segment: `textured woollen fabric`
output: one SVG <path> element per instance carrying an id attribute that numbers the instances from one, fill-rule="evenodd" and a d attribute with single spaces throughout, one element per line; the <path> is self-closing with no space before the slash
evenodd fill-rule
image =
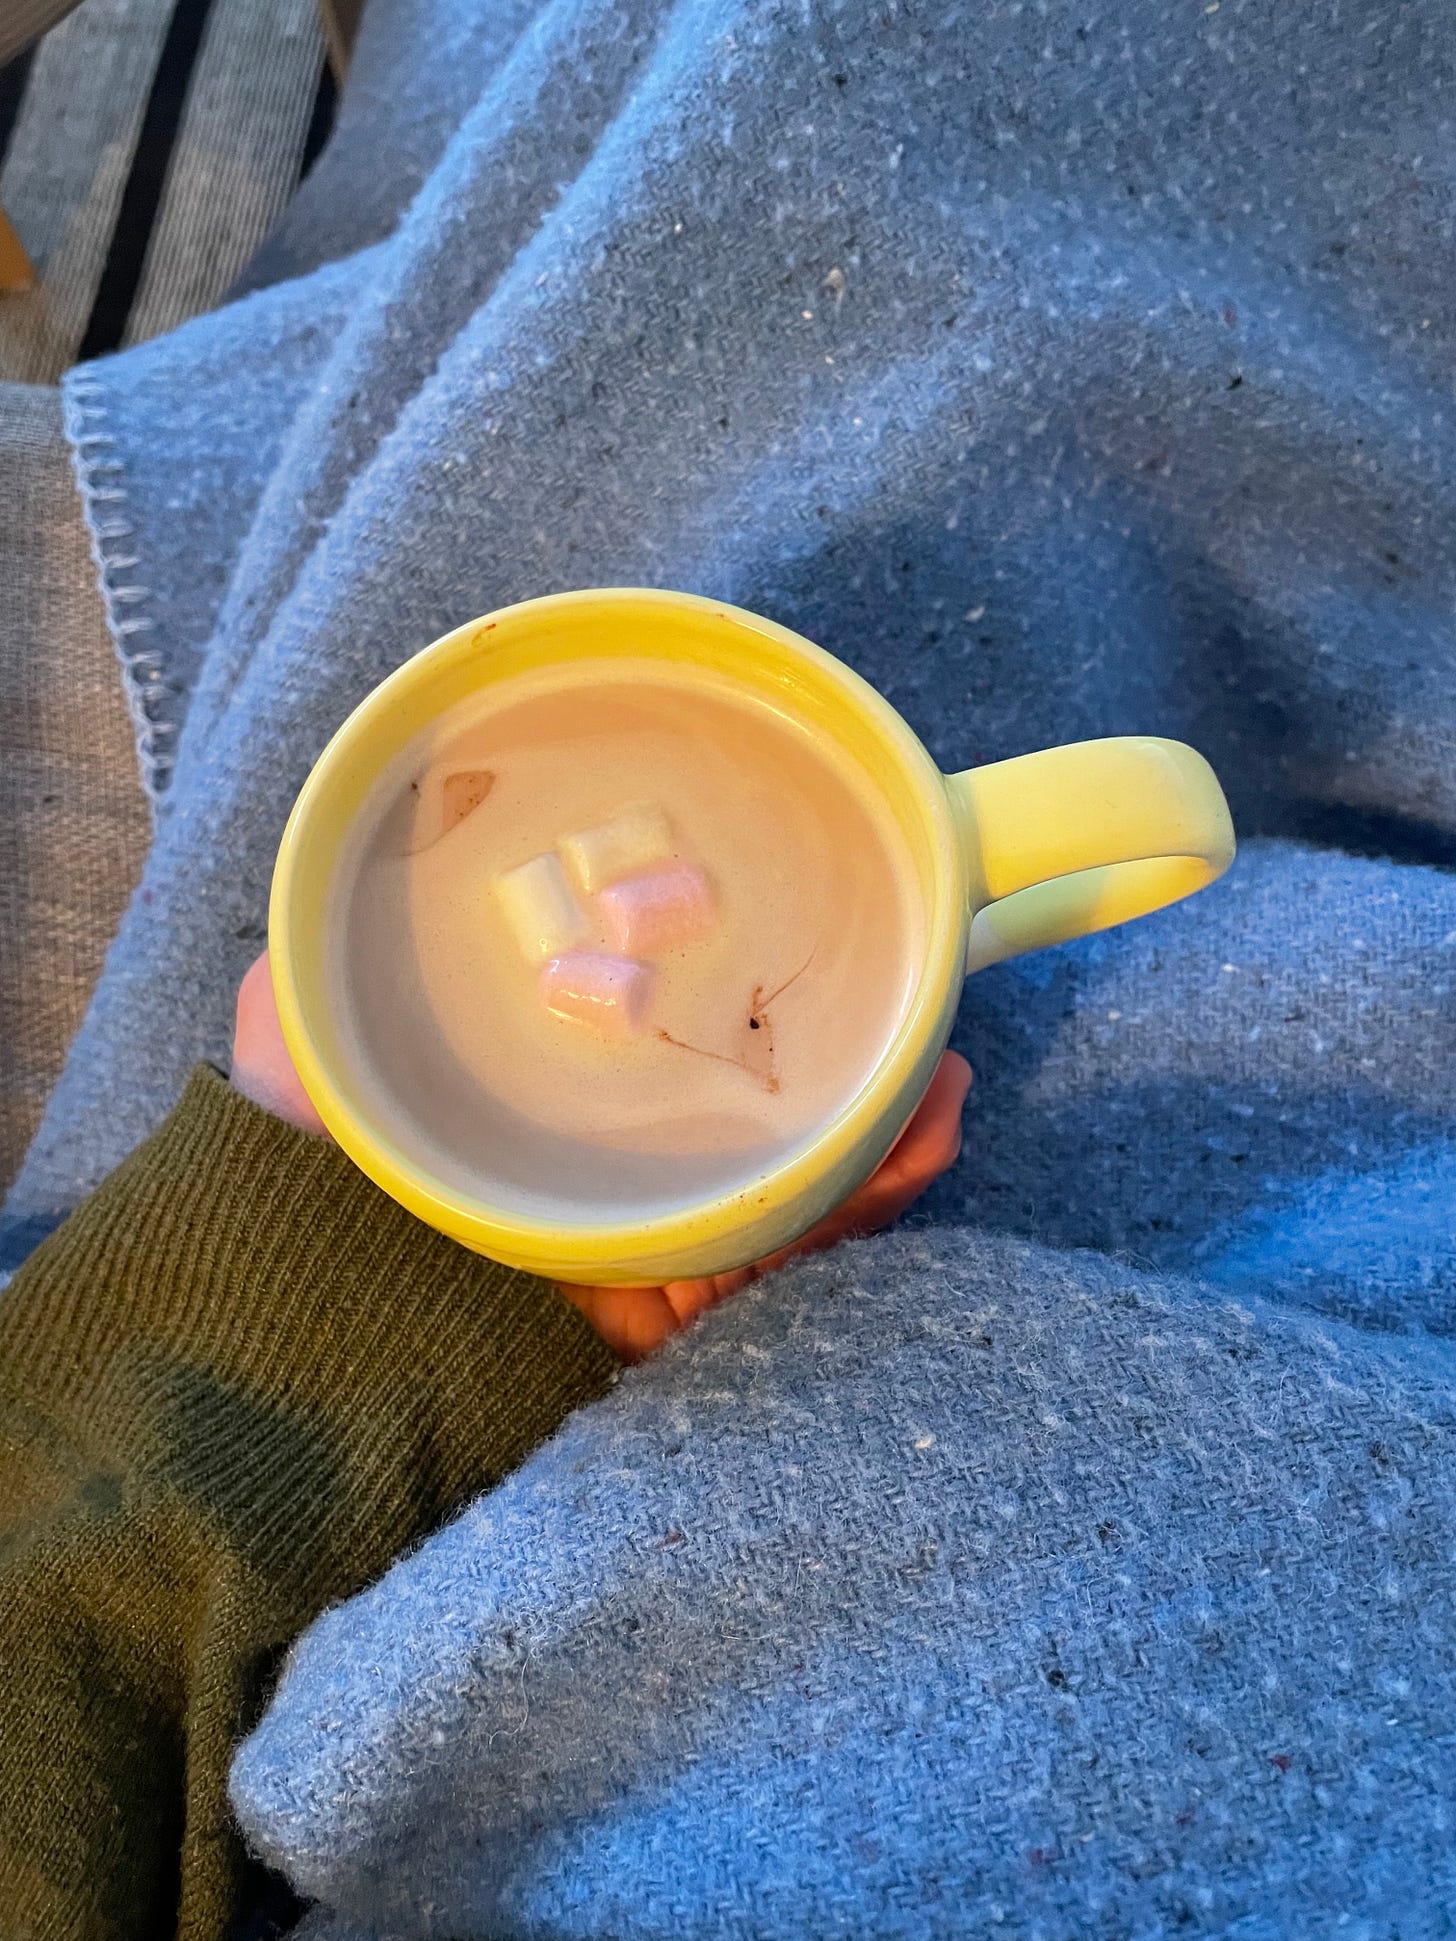
<path id="1" fill-rule="evenodd" d="M 1453 1269 L 1453 211 L 1445 163 L 1456 19 L 1447 8 L 391 0 L 367 13 L 337 142 L 270 251 L 285 280 L 143 352 L 88 367 L 70 383 L 112 441 L 87 501 L 134 526 L 175 762 L 147 764 L 161 801 L 159 840 L 9 1208 L 11 1246 L 58 1218 L 164 1116 L 197 1056 L 220 1056 L 239 974 L 257 950 L 276 839 L 309 764 L 352 705 L 446 627 L 508 599 L 603 581 L 681 586 L 767 612 L 823 642 L 883 688 L 947 769 L 1083 734 L 1182 735 L 1214 760 L 1245 847 L 1234 873 L 1193 904 L 1113 935 L 971 979 L 954 1040 L 978 1068 L 971 1137 L 924 1211 L 962 1236 L 877 1255 L 874 1345 L 893 1357 L 885 1407 L 835 1358 L 833 1322 L 855 1320 L 835 1265 L 829 1318 L 789 1290 L 720 1320 L 642 1379 L 684 1425 L 627 1473 L 609 1438 L 531 1472 L 545 1502 L 582 1503 L 634 1534 L 602 1558 L 579 1520 L 512 1532 L 507 1573 L 491 1525 L 468 1521 L 390 1581 L 407 1619 L 346 1608 L 298 1658 L 339 1685 L 345 1731 L 284 1690 L 266 1783 L 238 1794 L 258 1842 L 354 1919 L 464 1932 L 823 1931 L 808 1881 L 855 1935 L 969 1923 L 1041 1934 L 1442 1932 L 1451 1900 L 1437 1825 L 1449 1795 L 1443 1526 Z M 705 1530 L 711 1636 L 688 1668 L 640 1609 Z M 956 1329 L 992 1304 L 1012 1332 L 1003 1386 L 897 1338 L 897 1315 Z M 519 1704 L 495 1703 L 495 1655 L 547 1637 L 541 1734 L 569 1715 L 582 1738 L 535 1738 Z M 978 1467 L 922 1512 L 897 1460 L 902 1426 Z M 914 1606 L 915 1545 L 986 1538 L 936 1605 Z M 712 1465 L 670 1453 L 737 1410 L 760 1426 Z M 372 1697 L 352 1651 L 361 1623 L 387 1672 Z M 454 1635 L 513 1611 L 462 1669 Z M 585 1711 L 562 1713 L 570 1681 L 599 1700 L 605 1747 Z M 957 1908 L 925 1908 L 936 1873 L 960 1882 Z M 944 1780 L 914 1763 L 917 1706 Z M 711 1408 L 694 1373 L 716 1339 Z M 813 1357 L 772 1330 L 798 1315 Z M 1247 1341 L 1211 1321 L 1233 1297 Z"/>
<path id="2" fill-rule="evenodd" d="M 113 651 L 91 568 L 87 534 L 75 492 L 56 391 L 0 383 L 0 829 L 0 1182 L 8 1185 L 23 1157 L 82 1015 L 147 847 L 149 825 Z"/>
<path id="3" fill-rule="evenodd" d="M 103 594 L 136 727 L 143 782 L 155 810 L 171 782 L 184 699 L 197 677 L 197 649 L 214 627 L 254 519 L 264 479 L 298 410 L 317 385 L 322 365 L 371 266 L 368 254 L 342 268 L 323 271 L 311 281 L 306 304 L 293 293 L 268 293 L 143 344 L 130 353 L 134 407 L 152 423 L 154 435 L 133 450 L 110 407 L 107 393 L 78 369 L 63 387 L 66 425 L 84 493 Z M 271 345 L 266 372 L 253 367 L 246 347 L 264 337 Z M 177 446 L 195 439 L 204 446 L 182 463 Z M 185 559 L 172 550 L 184 529 L 189 537 Z"/>
<path id="4" fill-rule="evenodd" d="M 1448 1933 L 1456 1885 L 1449 1817 L 1456 1781 L 1449 1575 L 1456 1520 L 1456 1423 L 1445 1344 L 1388 1338 L 1016 1240 L 939 1229 L 851 1244 L 777 1274 L 637 1369 L 488 1496 L 360 1597 L 321 1618 L 289 1657 L 274 1705 L 235 1763 L 231 1793 L 254 1846 L 340 1917 L 330 1936 L 576 1937 L 1075 1936 L 1084 1941 L 1148 1935 L 1430 1937 Z"/>
<path id="5" fill-rule="evenodd" d="M 224 1056 L 234 987 L 256 947 L 276 841 L 309 763 L 371 684 L 445 629 L 507 600 L 587 583 L 649 582 L 730 598 L 804 630 L 877 682 L 948 768 L 1084 735 L 1132 730 L 1182 735 L 1207 751 L 1228 787 L 1240 832 L 1447 865 L 1456 854 L 1451 659 L 1453 547 L 1451 211 L 1438 166 L 1456 39 L 1450 10 L 1389 5 L 1049 6 L 562 0 L 535 9 L 470 0 L 394 0 L 362 23 L 356 98 L 274 261 L 298 273 L 166 339 L 83 368 L 67 384 L 92 518 L 136 535 L 105 572 L 119 617 L 139 586 L 160 698 L 148 776 L 168 802 L 148 871 L 10 1204 L 12 1250 L 76 1202 L 170 1107 L 194 1058 Z M 89 426 L 109 438 L 98 473 L 81 442 Z M 315 271 L 334 219 L 344 259 Z"/>
<path id="6" fill-rule="evenodd" d="M 31 1941 L 81 1937 L 223 1941 L 258 1884 L 224 1797 L 232 1747 L 256 1717 L 283 1648 L 318 1610 L 357 1589 L 550 1434 L 568 1410 L 606 1389 L 617 1360 L 549 1284 L 479 1260 L 420 1226 L 355 1170 L 335 1147 L 274 1120 L 203 1069 L 166 1125 L 17 1274 L 0 1303 L 0 1933 Z"/>

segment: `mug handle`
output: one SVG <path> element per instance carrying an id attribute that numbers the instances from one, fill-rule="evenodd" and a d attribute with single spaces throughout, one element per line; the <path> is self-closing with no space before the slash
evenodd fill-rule
<path id="1" fill-rule="evenodd" d="M 1183 743 L 1154 737 L 1120 737 L 1070 744 L 948 775 L 945 780 L 967 864 L 972 916 L 966 967 L 967 973 L 1024 952 L 1079 937 L 1161 908 L 1215 881 L 1234 859 L 1234 832 L 1223 792 L 1207 760 Z"/>

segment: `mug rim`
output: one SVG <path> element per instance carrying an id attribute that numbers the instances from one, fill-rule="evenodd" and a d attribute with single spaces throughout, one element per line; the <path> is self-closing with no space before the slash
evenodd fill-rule
<path id="1" fill-rule="evenodd" d="M 767 1225 L 815 1182 L 846 1166 L 925 1061 L 926 1047 L 946 1023 L 948 992 L 959 998 L 970 918 L 962 857 L 944 776 L 905 719 L 871 684 L 826 649 L 763 615 L 709 597 L 661 589 L 620 586 L 536 596 L 467 620 L 420 649 L 368 692 L 329 739 L 295 799 L 275 861 L 269 908 L 270 967 L 283 1037 L 306 1091 L 334 1139 L 367 1176 L 423 1221 L 486 1255 L 529 1268 L 536 1259 L 607 1268 L 617 1259 L 682 1255 L 726 1231 Z M 928 839 L 933 889 L 918 979 L 890 1043 L 860 1084 L 829 1120 L 787 1157 L 744 1182 L 668 1212 L 644 1218 L 599 1222 L 515 1213 L 447 1184 L 403 1150 L 340 1085 L 311 1028 L 295 971 L 293 937 L 300 918 L 321 925 L 324 912 L 300 913 L 292 906 L 298 860 L 305 847 L 325 839 L 333 850 L 325 865 L 332 872 L 342 841 L 341 829 L 325 835 L 334 788 L 357 743 L 385 713 L 486 626 L 603 602 L 646 603 L 669 613 L 687 610 L 717 616 L 813 664 L 872 727 L 912 789 Z M 904 1126 L 900 1115 L 885 1151 Z"/>

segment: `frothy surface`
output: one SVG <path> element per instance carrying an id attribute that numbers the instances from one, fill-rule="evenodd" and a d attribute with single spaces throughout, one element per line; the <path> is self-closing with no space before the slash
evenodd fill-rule
<path id="1" fill-rule="evenodd" d="M 913 862 L 888 811 L 867 808 L 842 757 L 789 715 L 734 690 L 676 686 L 667 664 L 614 662 L 610 679 L 552 672 L 498 685 L 443 718 L 382 776 L 343 858 L 328 916 L 331 982 L 346 1055 L 367 1098 L 410 1157 L 448 1184 L 523 1212 L 578 1219 L 643 1217 L 746 1182 L 810 1136 L 852 1096 L 890 1039 L 908 1001 L 921 951 Z M 495 886 L 505 873 L 644 801 L 662 810 L 672 837 L 671 862 L 689 862 L 708 876 L 717 918 L 711 934 L 654 960 L 650 1000 L 640 1030 L 616 1040 L 544 1009 L 537 964 L 528 962 Z M 586 951 L 614 947 L 596 902 L 586 898 Z"/>

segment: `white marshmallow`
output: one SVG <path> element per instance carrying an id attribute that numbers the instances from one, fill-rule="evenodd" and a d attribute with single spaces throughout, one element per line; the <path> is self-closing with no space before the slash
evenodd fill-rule
<path id="1" fill-rule="evenodd" d="M 581 890 L 590 895 L 623 877 L 645 869 L 671 855 L 673 837 L 661 809 L 647 802 L 628 806 L 606 824 L 564 837 L 558 844 Z"/>
<path id="2" fill-rule="evenodd" d="M 557 856 L 543 853 L 501 875 L 494 885 L 508 921 L 522 951 L 531 962 L 539 963 L 580 942 L 586 929 L 583 915 Z"/>

